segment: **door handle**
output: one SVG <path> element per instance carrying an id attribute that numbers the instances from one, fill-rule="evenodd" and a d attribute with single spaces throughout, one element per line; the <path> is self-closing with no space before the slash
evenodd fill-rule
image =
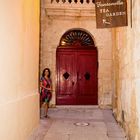
<path id="1" fill-rule="evenodd" d="M 77 72 L 77 81 L 83 79 L 79 76 L 79 72 Z"/>
<path id="2" fill-rule="evenodd" d="M 74 86 L 74 81 L 72 81 L 72 86 Z"/>

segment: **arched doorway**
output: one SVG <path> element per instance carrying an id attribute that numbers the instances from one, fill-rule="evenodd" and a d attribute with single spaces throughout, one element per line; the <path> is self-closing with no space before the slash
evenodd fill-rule
<path id="1" fill-rule="evenodd" d="M 58 47 L 56 52 L 57 74 L 56 103 L 58 105 L 97 105 L 98 103 L 98 81 L 97 77 L 98 67 L 98 61 L 97 50 L 95 46 L 94 42 L 90 34 L 83 30 L 79 29 L 71 29 L 73 30 L 68 30 L 61 38 L 60 43 Z"/>

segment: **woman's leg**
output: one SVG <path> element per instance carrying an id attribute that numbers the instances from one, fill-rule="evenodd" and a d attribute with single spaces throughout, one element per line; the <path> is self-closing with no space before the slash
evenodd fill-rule
<path id="1" fill-rule="evenodd" d="M 46 117 L 49 117 L 47 115 L 49 106 L 49 102 L 51 99 L 51 93 L 48 93 L 46 99 L 45 98 L 46 108 Z"/>
<path id="2" fill-rule="evenodd" d="M 48 117 L 47 112 L 48 114 L 48 103 L 45 104 L 45 109 L 46 113 L 45 117 Z"/>
<path id="3" fill-rule="evenodd" d="M 42 118 L 46 116 L 46 103 L 44 102 L 41 103 L 40 112 L 40 117 Z"/>

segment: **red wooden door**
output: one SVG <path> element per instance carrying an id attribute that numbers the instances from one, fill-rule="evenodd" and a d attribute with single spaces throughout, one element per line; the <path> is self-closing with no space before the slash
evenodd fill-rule
<path id="1" fill-rule="evenodd" d="M 89 51 L 83 50 L 79 51 L 78 50 L 77 57 L 78 58 L 77 65 L 77 97 L 77 104 L 84 105 L 97 105 L 97 99 L 98 101 L 97 94 L 97 76 L 97 54 L 96 50 L 91 50 Z"/>
<path id="2" fill-rule="evenodd" d="M 76 96 L 75 92 L 76 72 L 76 65 L 75 61 L 76 57 L 75 52 L 74 52 L 71 50 L 67 50 L 59 49 L 57 53 L 57 81 L 58 79 L 57 84 L 57 104 L 62 104 L 66 105 L 70 104 L 68 105 L 76 104 Z"/>
<path id="3" fill-rule="evenodd" d="M 60 49 L 60 47 L 57 51 L 57 93 L 56 100 L 58 105 L 96 105 L 98 100 L 97 93 L 97 51 L 95 50 L 67 49 Z"/>

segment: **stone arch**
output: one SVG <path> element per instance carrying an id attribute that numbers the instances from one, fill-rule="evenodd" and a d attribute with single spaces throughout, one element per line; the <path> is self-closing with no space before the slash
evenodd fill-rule
<path id="1" fill-rule="evenodd" d="M 71 29 L 65 32 L 62 36 L 59 43 L 59 47 L 63 47 L 68 46 L 66 47 L 71 46 L 75 46 L 76 43 L 76 45 L 78 44 L 82 47 L 95 47 L 94 39 L 92 38 L 94 38 L 91 33 L 90 33 L 84 29 L 80 28 L 74 28 L 72 29 Z"/>

